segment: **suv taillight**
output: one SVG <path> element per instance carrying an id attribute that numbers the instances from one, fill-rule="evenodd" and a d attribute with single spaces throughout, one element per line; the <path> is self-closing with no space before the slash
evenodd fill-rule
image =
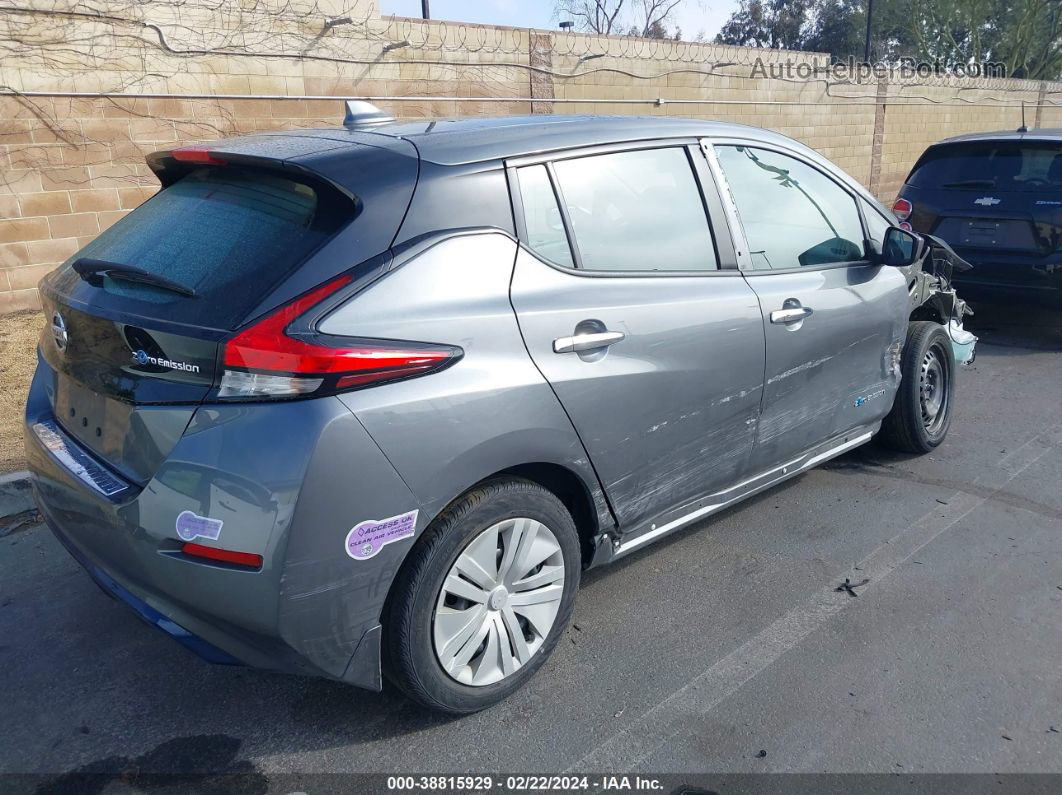
<path id="1" fill-rule="evenodd" d="M 913 227 L 909 221 L 909 219 L 913 211 L 913 205 L 909 200 L 902 198 L 897 198 L 894 203 L 892 209 L 895 216 L 900 222 L 899 227 L 907 231 L 913 231 Z"/>
<path id="2" fill-rule="evenodd" d="M 219 399 L 253 399 L 315 396 L 346 391 L 434 372 L 454 363 L 463 353 L 460 347 L 400 341 L 326 336 L 311 329 L 292 331 L 295 321 L 351 282 L 351 276 L 342 276 L 281 307 L 236 335 L 224 344 L 223 371 L 218 394 Z"/>

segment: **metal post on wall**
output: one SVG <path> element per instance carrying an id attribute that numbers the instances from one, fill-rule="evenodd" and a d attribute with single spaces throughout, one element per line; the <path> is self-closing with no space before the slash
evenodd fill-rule
<path id="1" fill-rule="evenodd" d="M 873 11 L 873 0 L 867 0 L 866 24 L 864 58 L 864 63 L 870 64 L 871 48 L 872 13 Z M 428 0 L 423 0 L 425 4 Z"/>
<path id="2" fill-rule="evenodd" d="M 430 18 L 429 0 L 421 0 L 422 12 L 422 18 L 426 20 Z"/>

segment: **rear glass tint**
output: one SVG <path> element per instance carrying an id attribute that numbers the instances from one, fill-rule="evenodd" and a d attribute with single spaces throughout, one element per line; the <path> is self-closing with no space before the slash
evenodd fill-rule
<path id="1" fill-rule="evenodd" d="M 140 315 L 219 328 L 233 328 L 276 283 L 332 235 L 353 213 L 352 202 L 326 186 L 315 186 L 269 172 L 227 167 L 198 169 L 169 186 L 108 229 L 71 258 L 69 265 L 83 258 L 134 267 L 196 291 L 196 298 L 148 284 L 107 277 L 93 278 L 92 296 L 84 295 L 74 283 L 81 278 L 67 266 L 56 286 L 65 293 L 76 289 L 80 299 Z"/>
<path id="2" fill-rule="evenodd" d="M 1002 192 L 1057 192 L 1062 186 L 1062 143 L 1034 142 L 974 142 L 940 146 L 929 149 L 909 177 L 908 184 L 919 188 L 987 190 Z"/>

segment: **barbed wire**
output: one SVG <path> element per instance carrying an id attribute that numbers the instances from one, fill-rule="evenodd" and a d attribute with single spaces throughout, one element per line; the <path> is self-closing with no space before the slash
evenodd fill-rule
<path id="1" fill-rule="evenodd" d="M 170 76 L 148 68 L 158 54 L 181 59 L 226 56 L 267 60 L 298 60 L 345 66 L 381 67 L 411 62 L 432 66 L 484 70 L 521 70 L 568 82 L 610 73 L 636 81 L 654 81 L 674 75 L 764 80 L 763 75 L 741 73 L 734 68 L 774 64 L 807 65 L 811 73 L 803 77 L 766 77 L 790 83 L 824 83 L 830 97 L 833 86 L 876 84 L 873 74 L 866 82 L 832 79 L 827 54 L 735 47 L 721 44 L 582 34 L 376 16 L 366 13 L 356 18 L 331 19 L 314 0 L 245 0 L 238 5 L 207 0 L 172 0 L 162 3 L 140 0 L 106 3 L 104 7 L 53 0 L 50 5 L 27 8 L 0 3 L 0 51 L 18 56 L 21 66 L 55 70 L 91 67 L 96 70 L 128 71 L 131 56 L 141 62 L 145 79 Z M 907 79 L 893 75 L 888 81 L 899 94 L 915 88 L 951 89 L 957 102 L 961 91 L 1062 94 L 1062 83 L 1040 84 L 995 77 L 960 77 L 944 74 Z M 351 57 L 351 45 L 379 44 L 380 50 L 374 57 Z M 63 19 L 89 26 L 90 30 L 73 30 L 61 24 L 35 28 L 41 19 Z M 639 62 L 640 69 L 614 63 L 619 60 Z M 533 33 L 535 58 L 529 58 L 529 38 Z"/>

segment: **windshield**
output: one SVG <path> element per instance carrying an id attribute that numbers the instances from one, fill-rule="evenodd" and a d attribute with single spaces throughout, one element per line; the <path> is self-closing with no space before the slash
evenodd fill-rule
<path id="1" fill-rule="evenodd" d="M 318 187 L 269 172 L 227 167 L 199 169 L 168 187 L 108 229 L 71 258 L 57 278 L 56 287 L 82 300 L 157 318 L 223 328 L 236 324 L 280 279 L 336 231 L 344 218 L 352 214 L 351 202 L 325 187 Z M 86 261 L 114 265 L 112 276 L 101 266 L 93 266 L 102 272 L 76 285 Z M 166 284 L 187 288 L 185 295 Z"/>
<path id="2" fill-rule="evenodd" d="M 1056 191 L 1062 188 L 1062 142 L 997 142 L 951 144 L 930 148 L 918 163 L 908 179 L 908 184 L 922 188 L 930 188 L 982 190 L 989 189 L 1000 192 Z"/>

